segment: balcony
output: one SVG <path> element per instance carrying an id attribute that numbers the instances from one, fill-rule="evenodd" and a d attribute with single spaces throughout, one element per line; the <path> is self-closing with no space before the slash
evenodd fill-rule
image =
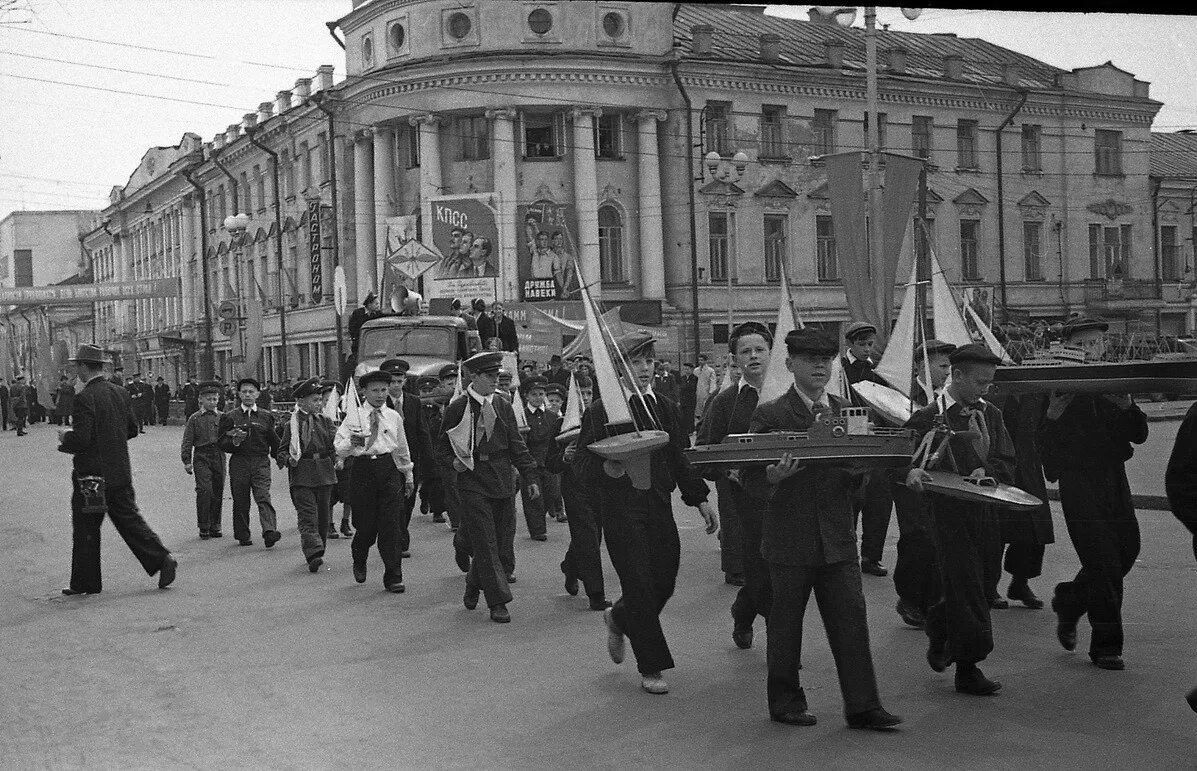
<path id="1" fill-rule="evenodd" d="M 1160 285 L 1153 280 L 1133 279 L 1096 279 L 1086 281 L 1084 287 L 1084 299 L 1086 306 L 1096 310 L 1121 311 L 1160 308 L 1166 305 Z"/>

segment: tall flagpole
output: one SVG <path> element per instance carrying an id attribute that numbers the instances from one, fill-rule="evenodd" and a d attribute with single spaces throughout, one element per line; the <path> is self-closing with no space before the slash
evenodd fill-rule
<path id="1" fill-rule="evenodd" d="M 867 143 L 868 147 L 869 169 L 868 200 L 869 205 L 868 248 L 869 278 L 874 282 L 880 282 L 886 273 L 882 268 L 881 253 L 882 241 L 881 214 L 880 148 L 879 134 L 876 7 L 866 6 L 865 12 L 866 84 Z M 888 340 L 890 318 L 879 318 L 880 322 L 884 328 L 877 330 L 882 341 Z M 880 292 L 893 291 L 892 287 L 877 287 L 875 298 L 880 299 Z M 889 307 L 889 303 L 880 303 L 878 307 L 879 317 L 883 309 Z"/>

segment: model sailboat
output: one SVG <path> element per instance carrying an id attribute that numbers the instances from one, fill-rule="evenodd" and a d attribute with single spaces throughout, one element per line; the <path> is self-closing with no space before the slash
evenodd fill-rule
<path id="1" fill-rule="evenodd" d="M 608 419 L 607 430 L 616 434 L 590 444 L 587 449 L 605 459 L 604 471 L 614 479 L 626 475 L 636 489 L 647 490 L 651 487 L 650 457 L 652 452 L 669 443 L 669 434 L 655 425 L 638 425 L 627 401 L 632 395 L 644 399 L 638 384 L 622 354 L 619 354 L 619 370 L 611 354 L 613 349 L 618 353 L 618 348 L 609 329 L 600 316 L 587 286 L 583 284 L 580 288 L 597 384 Z M 575 259 L 577 275 L 583 275 Z M 621 371 L 625 374 L 622 381 L 617 374 Z"/>
<path id="2" fill-rule="evenodd" d="M 577 375 L 571 377 L 561 428 L 556 440 L 563 443 L 573 441 L 580 433 L 583 410 L 581 393 L 577 383 Z"/>

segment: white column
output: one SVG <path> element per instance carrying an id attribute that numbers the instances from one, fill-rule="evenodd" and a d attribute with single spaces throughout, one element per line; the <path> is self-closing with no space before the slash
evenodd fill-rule
<path id="1" fill-rule="evenodd" d="M 420 203 L 422 216 L 424 237 L 428 244 L 432 245 L 432 198 L 443 193 L 443 184 L 439 138 L 439 128 L 441 120 L 432 114 L 409 117 L 409 124 L 419 130 L 420 180 Z"/>
<path id="2" fill-rule="evenodd" d="M 657 123 L 666 120 L 667 114 L 664 110 L 641 111 L 636 116 L 638 127 L 638 192 L 639 254 L 642 298 L 665 301 L 665 283 L 664 250 L 660 170 L 657 139 Z"/>
<path id="3" fill-rule="evenodd" d="M 129 269 L 129 244 L 130 234 L 125 230 L 120 231 L 116 240 L 114 252 L 114 277 L 118 282 L 127 280 Z M 115 304 L 116 319 L 114 324 L 117 336 L 123 335 L 128 329 L 129 300 L 118 300 Z"/>
<path id="4" fill-rule="evenodd" d="M 576 108 L 572 111 L 574 143 L 574 181 L 575 203 L 578 219 L 578 255 L 582 273 L 581 280 L 589 287 L 591 296 L 597 301 L 601 294 L 601 269 L 599 255 L 597 210 L 598 202 L 594 140 L 594 119 L 602 115 L 601 110 L 590 108 Z"/>
<path id="5" fill-rule="evenodd" d="M 394 215 L 396 202 L 395 181 L 395 160 L 394 156 L 395 140 L 394 129 L 382 126 L 374 126 L 373 131 L 374 206 L 375 218 L 374 281 L 373 286 L 377 288 L 382 275 L 382 259 L 386 245 L 386 218 Z"/>
<path id="6" fill-rule="evenodd" d="M 492 121 L 492 161 L 494 188 L 499 200 L 500 280 L 498 299 L 506 301 L 519 300 L 517 246 L 517 203 L 516 146 L 514 132 L 514 120 L 517 112 L 512 108 L 486 110 L 486 117 Z"/>
<path id="7" fill-rule="evenodd" d="M 192 259 L 194 254 L 197 266 L 202 265 L 202 257 L 199 253 L 199 247 L 195 240 L 197 207 L 194 198 L 190 198 L 181 210 L 179 263 L 182 289 L 181 320 L 184 325 L 195 323 L 197 315 L 195 311 L 197 305 L 202 308 L 202 297 L 197 304 L 197 284 L 202 288 L 202 282 L 196 282 L 192 269 Z"/>
<path id="8" fill-rule="evenodd" d="M 359 304 L 374 286 L 376 277 L 374 257 L 375 246 L 373 149 L 371 136 L 367 130 L 358 135 L 354 144 L 354 200 L 355 258 L 357 297 Z"/>

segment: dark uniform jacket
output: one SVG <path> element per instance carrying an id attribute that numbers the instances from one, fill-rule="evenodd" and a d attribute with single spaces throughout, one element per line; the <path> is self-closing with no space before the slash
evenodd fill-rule
<path id="1" fill-rule="evenodd" d="M 1015 453 L 1014 485 L 1041 499 L 1043 504 L 1030 510 L 1006 508 L 999 509 L 1003 539 L 1007 541 L 1020 541 L 1046 544 L 1054 542 L 1054 532 L 1039 448 L 1039 434 L 1043 424 L 1049 398 L 1047 394 L 1028 393 L 1021 395 L 1010 395 L 994 402 L 1000 405 L 1006 427 L 1014 443 Z"/>
<path id="2" fill-rule="evenodd" d="M 165 383 L 161 383 L 153 386 L 154 402 L 164 409 L 169 403 L 171 395 L 170 387 Z"/>
<path id="3" fill-rule="evenodd" d="M 308 422 L 308 442 L 301 444 L 299 460 L 294 467 L 288 463 L 291 441 L 291 419 L 284 421 L 276 457 L 280 467 L 287 466 L 290 487 L 322 487 L 338 484 L 335 468 L 336 456 L 334 441 L 337 428 L 329 418 L 319 413 L 310 414 L 299 411 L 297 415 L 302 437 L 304 421 Z"/>
<path id="4" fill-rule="evenodd" d="M 1165 488 L 1172 512 L 1194 535 L 1194 549 L 1197 556 L 1197 403 L 1187 413 L 1179 429 L 1166 471 Z"/>
<path id="5" fill-rule="evenodd" d="M 193 383 L 185 383 L 180 390 L 180 397 L 184 402 L 184 411 L 187 416 L 199 410 L 199 392 L 198 385 Z"/>
<path id="6" fill-rule="evenodd" d="M 221 452 L 219 442 L 220 437 L 219 428 L 222 415 L 217 412 L 197 411 L 187 418 L 181 446 L 182 463 L 187 464 L 193 463 L 193 451 Z"/>
<path id="7" fill-rule="evenodd" d="M 730 388 L 723 389 L 710 399 L 705 407 L 703 419 L 698 429 L 696 444 L 717 444 L 730 434 L 750 432 L 751 420 L 757 405 L 750 401 L 750 392 L 755 391 L 750 385 L 737 385 Z M 726 470 L 712 469 L 704 474 L 708 479 L 717 480 L 727 477 Z M 747 405 L 753 405 L 753 409 L 747 409 Z M 754 394 L 759 398 L 759 390 Z"/>
<path id="8" fill-rule="evenodd" d="M 525 417 L 529 426 L 529 430 L 525 438 L 529 451 L 536 460 L 538 466 L 542 469 L 546 467 L 546 460 L 555 443 L 555 438 L 560 431 L 562 420 L 560 416 L 552 413 L 543 406 L 536 410 L 525 406 Z"/>
<path id="9" fill-rule="evenodd" d="M 492 498 L 508 498 L 516 495 L 514 467 L 522 471 L 536 470 L 537 465 L 517 427 L 516 417 L 511 403 L 496 393 L 491 405 L 496 413 L 494 431 L 484 440 L 475 442 L 473 471 L 458 471 L 452 467 L 456 457 L 447 432 L 459 425 L 467 409 L 471 411 L 477 437 L 481 434 L 481 405 L 467 392 L 456 398 L 447 406 L 435 446 L 437 456 L 444 467 L 452 470 L 447 484 L 453 484 L 459 489 Z"/>
<path id="10" fill-rule="evenodd" d="M 865 381 L 875 382 L 883 385 L 887 385 L 883 379 L 874 372 L 874 363 L 870 360 L 860 360 L 852 361 L 846 353 L 841 358 L 841 364 L 847 380 L 849 397 L 853 406 L 868 406 L 864 401 L 860 399 L 851 385 L 858 382 Z"/>
<path id="11" fill-rule="evenodd" d="M 1099 395 L 1077 394 L 1057 420 L 1044 420 L 1039 438 L 1045 472 L 1048 480 L 1055 481 L 1064 468 L 1098 468 L 1115 464 L 1119 466 L 1132 457 L 1133 451 L 1131 444 L 1141 444 L 1146 440 L 1148 432 L 1146 416 L 1136 404 L 1125 410 Z"/>
<path id="12" fill-rule="evenodd" d="M 387 396 L 386 405 L 400 412 L 403 421 L 405 436 L 414 467 L 414 479 L 421 479 L 426 473 L 432 449 L 428 426 L 421 401 L 418 396 L 404 392 L 401 411 L 397 409 L 391 396 Z"/>
<path id="13" fill-rule="evenodd" d="M 1004 422 L 1002 412 L 992 403 L 982 399 L 976 404 L 982 412 L 990 437 L 990 443 L 987 455 L 982 457 L 976 444 L 968 437 L 957 435 L 950 439 L 949 449 L 943 455 L 937 469 L 954 471 L 962 475 L 969 475 L 975 468 L 984 468 L 986 474 L 1003 483 L 1015 484 L 1015 448 Z M 917 411 L 906 424 L 906 428 L 914 429 L 920 438 L 934 427 L 935 419 L 940 413 L 940 400 Z M 965 431 L 970 429 L 970 419 L 961 412 L 966 406 L 958 402 L 950 405 L 947 410 L 947 424 L 954 431 Z"/>
<path id="14" fill-rule="evenodd" d="M 138 436 L 139 428 L 133 415 L 128 393 L 122 388 L 107 381 L 101 376 L 91 380 L 75 398 L 72 411 L 72 428 L 64 437 L 58 451 L 72 454 L 74 471 L 79 476 L 102 476 L 110 488 L 132 485 L 132 479 L 127 440 Z"/>
<path id="15" fill-rule="evenodd" d="M 653 388 L 654 392 L 664 395 L 674 402 L 678 401 L 680 397 L 680 382 L 678 376 L 675 372 L 670 371 L 669 373 L 664 372 L 654 375 L 653 382 Z"/>
<path id="16" fill-rule="evenodd" d="M 59 417 L 69 416 L 73 408 L 73 403 L 75 395 L 74 383 L 69 381 L 64 381 L 59 384 L 55 397 L 54 410 L 55 415 Z"/>
<path id="17" fill-rule="evenodd" d="M 768 493 L 768 502 L 763 516 L 761 553 L 768 562 L 795 567 L 825 565 L 858 560 L 856 529 L 849 492 L 859 484 L 860 474 L 839 466 L 811 465 L 775 486 L 769 486 L 762 466 L 746 474 L 746 485 Z M 750 432 L 808 431 L 815 418 L 793 386 L 782 397 L 758 406 L 751 419 Z M 833 394 L 826 394 L 825 398 L 834 415 L 849 404 Z"/>
<path id="18" fill-rule="evenodd" d="M 273 413 L 259 407 L 253 412 L 252 417 L 247 416 L 242 407 L 238 405 L 222 415 L 219 426 L 219 445 L 222 450 L 233 455 L 262 456 L 273 456 L 277 454 L 280 444 L 276 426 L 276 418 Z M 239 446 L 234 445 L 228 433 L 235 428 L 240 428 L 248 433 Z"/>
<path id="19" fill-rule="evenodd" d="M 422 474 L 424 479 L 438 479 L 443 478 L 448 475 L 441 460 L 436 454 L 432 437 L 438 437 L 442 431 L 452 427 L 442 428 L 442 424 L 445 405 L 434 402 L 421 403 L 421 410 L 424 423 L 429 432 L 428 455 L 427 462 L 423 464 Z M 409 439 L 409 451 L 412 444 Z"/>
<path id="20" fill-rule="evenodd" d="M 572 373 L 563 367 L 554 372 L 546 372 L 544 375 L 550 383 L 555 383 L 561 385 L 568 395 Z"/>
<path id="21" fill-rule="evenodd" d="M 660 428 L 670 434 L 670 443 L 650 454 L 651 492 L 668 505 L 674 488 L 681 488 L 683 502 L 692 507 L 707 500 L 709 488 L 682 453 L 682 448 L 688 446 L 688 437 L 683 435 L 680 413 L 676 404 L 665 397 L 655 395 L 648 398 L 655 403 L 653 410 Z M 587 485 L 595 489 L 600 485 L 617 485 L 632 489 L 631 483 L 626 475 L 617 479 L 610 477 L 603 469 L 604 459 L 587 448 L 592 443 L 630 430 L 613 430 L 607 425 L 608 417 L 601 400 L 595 400 L 584 414 L 573 465 L 576 475 Z M 641 425 L 652 425 L 651 421 L 639 399 L 632 397 L 632 412 Z"/>
<path id="22" fill-rule="evenodd" d="M 19 412 L 25 412 L 30 409 L 31 395 L 31 388 L 28 384 L 18 383 L 11 386 L 10 397 L 10 406 L 14 413 Z"/>

